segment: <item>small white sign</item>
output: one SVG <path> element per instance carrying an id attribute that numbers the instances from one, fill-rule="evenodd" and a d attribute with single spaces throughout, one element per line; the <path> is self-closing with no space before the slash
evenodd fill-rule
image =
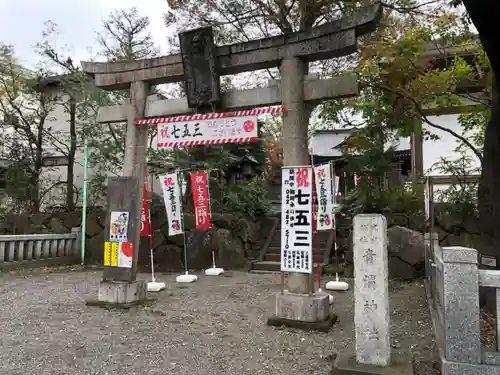
<path id="1" fill-rule="evenodd" d="M 311 273 L 313 268 L 312 249 L 312 206 L 313 192 L 312 188 L 313 184 L 313 174 L 311 165 L 301 167 L 284 167 L 282 170 L 282 190 L 281 241 L 281 271 L 288 272 Z"/>
<path id="2" fill-rule="evenodd" d="M 161 149 L 209 144 L 240 143 L 255 142 L 258 136 L 258 129 L 257 116 L 254 115 L 250 116 L 224 117 L 219 118 L 181 121 L 158 124 L 157 148 Z"/>
<path id="3" fill-rule="evenodd" d="M 162 188 L 165 207 L 169 224 L 168 231 L 169 237 L 183 233 L 182 222 L 182 210 L 181 193 L 180 195 L 181 187 L 179 181 L 179 173 L 169 173 L 171 174 L 161 175 L 159 177 Z"/>
<path id="4" fill-rule="evenodd" d="M 336 201 L 338 195 L 340 195 L 340 189 L 339 191 L 340 185 L 340 177 L 335 175 L 334 178 L 334 185 L 333 189 L 334 193 L 333 196 L 333 200 L 334 204 L 338 203 Z"/>
<path id="5" fill-rule="evenodd" d="M 314 167 L 315 175 L 315 182 L 317 198 L 317 231 L 332 230 L 333 228 L 333 193 L 331 163 L 324 164 Z"/>

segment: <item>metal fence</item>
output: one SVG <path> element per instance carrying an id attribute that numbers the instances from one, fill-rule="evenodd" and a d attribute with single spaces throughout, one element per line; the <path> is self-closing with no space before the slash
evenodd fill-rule
<path id="1" fill-rule="evenodd" d="M 81 232 L 80 228 L 73 228 L 71 233 L 59 234 L 35 234 L 13 235 L 0 235 L 0 268 L 28 265 L 61 264 L 76 263 L 80 261 Z"/>

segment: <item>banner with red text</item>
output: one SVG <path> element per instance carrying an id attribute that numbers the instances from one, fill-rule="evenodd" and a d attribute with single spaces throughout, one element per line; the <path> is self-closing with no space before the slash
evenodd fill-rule
<path id="1" fill-rule="evenodd" d="M 163 194 L 165 207 L 168 221 L 168 235 L 171 236 L 177 235 L 183 233 L 182 220 L 182 213 L 181 188 L 179 173 L 171 173 L 169 174 L 159 176 Z"/>
<path id="2" fill-rule="evenodd" d="M 281 271 L 290 272 L 311 273 L 313 264 L 312 251 L 312 226 L 313 174 L 312 167 L 308 166 L 302 167 L 282 167 L 282 187 L 281 242 Z"/>
<path id="3" fill-rule="evenodd" d="M 150 234 L 149 207 L 149 202 L 148 191 L 149 193 L 148 184 L 148 176 L 146 171 L 143 194 L 141 213 L 141 225 L 140 236 L 143 237 L 148 237 Z"/>
<path id="4" fill-rule="evenodd" d="M 178 121 L 161 124 L 158 125 L 157 149 L 163 149 L 177 147 L 183 147 L 208 144 L 241 143 L 255 142 L 258 136 L 258 124 L 256 115 L 217 118 L 198 119 L 196 115 L 192 115 L 189 120 L 184 120 L 182 116 Z"/>
<path id="5" fill-rule="evenodd" d="M 191 174 L 191 182 L 193 197 L 194 206 L 196 221 L 196 228 L 201 229 L 207 229 L 211 227 L 211 217 L 209 196 L 208 189 L 208 176 L 207 172 L 196 172 Z"/>
<path id="6" fill-rule="evenodd" d="M 316 228 L 318 231 L 331 230 L 333 229 L 333 222 L 332 218 L 333 212 L 333 193 L 332 178 L 331 163 L 324 164 L 314 167 L 315 175 L 315 181 L 317 200 Z"/>

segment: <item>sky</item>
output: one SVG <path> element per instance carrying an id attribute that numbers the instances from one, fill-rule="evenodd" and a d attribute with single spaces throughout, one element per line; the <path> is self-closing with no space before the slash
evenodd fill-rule
<path id="1" fill-rule="evenodd" d="M 137 7 L 141 15 L 149 16 L 151 24 L 150 30 L 162 51 L 168 49 L 166 40 L 168 31 L 163 24 L 163 15 L 167 9 L 167 0 L 35 0 L 0 0 L 0 42 L 14 45 L 18 56 L 26 67 L 32 67 L 39 59 L 33 47 L 36 43 L 40 41 L 45 22 L 49 20 L 57 24 L 60 34 L 57 40 L 58 46 L 67 46 L 70 50 L 76 61 L 84 60 L 89 56 L 88 47 L 95 45 L 96 33 L 100 28 L 103 20 L 115 9 Z"/>

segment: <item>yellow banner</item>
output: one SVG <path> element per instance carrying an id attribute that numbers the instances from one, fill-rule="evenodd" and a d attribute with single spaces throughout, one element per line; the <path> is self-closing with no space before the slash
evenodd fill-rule
<path id="1" fill-rule="evenodd" d="M 104 266 L 111 266 L 111 243 L 109 242 L 104 242 Z"/>
<path id="2" fill-rule="evenodd" d="M 118 248 L 119 244 L 118 242 L 114 242 L 112 243 L 111 244 L 111 266 L 113 267 L 117 267 L 118 265 Z"/>
<path id="3" fill-rule="evenodd" d="M 104 245 L 104 266 L 113 267 L 117 267 L 118 265 L 118 247 L 119 243 L 115 242 L 105 242 Z"/>

